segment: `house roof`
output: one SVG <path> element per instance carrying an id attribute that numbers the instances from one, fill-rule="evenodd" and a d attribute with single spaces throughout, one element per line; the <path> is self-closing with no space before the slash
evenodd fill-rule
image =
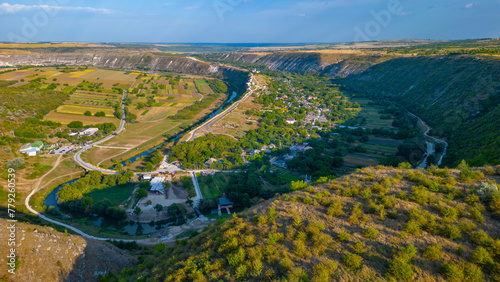
<path id="1" fill-rule="evenodd" d="M 31 147 L 36 147 L 34 148 L 38 147 L 42 147 L 43 146 L 43 142 L 41 141 L 37 141 L 33 143 L 32 142 Z"/>
<path id="2" fill-rule="evenodd" d="M 26 152 L 29 153 L 35 152 L 36 153 L 37 152 L 36 148 L 32 148 Z"/>
<path id="3" fill-rule="evenodd" d="M 24 144 L 21 148 L 20 150 L 26 150 L 32 148 L 31 144 L 27 143 L 29 144 Z"/>
<path id="4" fill-rule="evenodd" d="M 224 206 L 229 205 L 233 205 L 234 203 L 227 198 L 219 198 L 219 205 Z"/>

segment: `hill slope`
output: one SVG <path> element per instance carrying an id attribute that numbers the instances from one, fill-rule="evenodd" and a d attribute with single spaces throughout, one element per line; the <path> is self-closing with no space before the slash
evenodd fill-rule
<path id="1" fill-rule="evenodd" d="M 336 180 L 264 202 L 229 220 L 222 221 L 189 240 L 183 241 L 175 247 L 157 251 L 135 269 L 130 269 L 122 273 L 122 278 L 128 281 L 134 281 L 139 278 L 154 281 L 327 281 L 378 281 L 393 280 L 442 281 L 446 279 L 457 281 L 500 281 L 500 227 L 497 222 L 500 211 L 500 195 L 482 202 L 476 194 L 485 195 L 475 191 L 483 181 L 498 181 L 499 166 L 496 173 L 492 167 L 481 169 L 488 174 L 486 179 L 481 171 L 474 171 L 463 165 L 462 170 L 432 169 L 422 171 L 382 168 L 366 168 L 354 174 Z"/>
<path id="2" fill-rule="evenodd" d="M 137 260 L 129 254 L 108 243 L 92 240 L 87 240 L 75 235 L 66 235 L 53 229 L 54 228 L 22 223 L 16 223 L 16 254 L 19 260 L 19 265 L 15 275 L 6 274 L 2 269 L 0 280 L 13 281 L 97 281 L 99 275 L 105 275 L 109 273 L 119 273 L 123 268 L 132 267 L 137 264 Z M 2 268 L 6 270 L 7 259 L 9 245 L 2 243 L 0 249 Z M 9 238 L 8 222 L 0 217 L 0 238 Z"/>
<path id="3" fill-rule="evenodd" d="M 482 165 L 486 163 L 495 164 L 500 164 L 500 154 L 490 155 L 491 151 L 485 150 L 485 146 L 499 147 L 498 138 L 500 131 L 500 123 L 495 118 L 498 114 L 498 104 L 500 100 L 500 60 L 496 57 L 466 56 L 435 56 L 431 57 L 399 58 L 378 64 L 361 73 L 346 78 L 343 82 L 353 91 L 363 92 L 376 99 L 384 99 L 395 100 L 421 117 L 434 128 L 438 130 L 437 134 L 451 137 L 448 164 L 456 164 L 463 158 L 471 160 L 474 165 Z M 477 154 L 482 154 L 479 159 Z"/>

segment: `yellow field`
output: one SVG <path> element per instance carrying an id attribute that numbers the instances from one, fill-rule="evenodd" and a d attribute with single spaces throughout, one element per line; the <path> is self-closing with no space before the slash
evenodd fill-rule
<path id="1" fill-rule="evenodd" d="M 56 111 L 58 113 L 63 113 L 79 115 L 83 115 L 86 111 L 90 111 L 93 115 L 97 112 L 103 111 L 106 115 L 106 117 L 113 117 L 114 112 L 114 108 L 102 107 L 83 106 L 75 105 L 69 105 L 65 105 L 59 106 Z"/>
<path id="2" fill-rule="evenodd" d="M 88 69 L 87 70 L 81 71 L 72 72 L 70 76 L 71 77 L 76 77 L 74 78 L 82 76 L 88 73 L 94 72 L 96 70 Z"/>
<path id="3" fill-rule="evenodd" d="M 113 123 L 118 126 L 120 121 L 118 119 L 114 118 L 108 118 L 88 116 L 70 114 L 51 112 L 45 116 L 43 120 L 48 120 L 61 123 L 62 124 L 68 124 L 73 121 L 82 121 L 84 125 L 91 125 L 103 123 Z"/>
<path id="4" fill-rule="evenodd" d="M 91 43 L 0 43 L 0 48 L 37 48 L 66 47 L 112 47 L 114 46 L 108 45 L 97 44 Z"/>
<path id="5" fill-rule="evenodd" d="M 98 70 L 96 70 L 92 72 L 83 74 L 80 78 L 87 80 L 99 79 L 100 82 L 104 82 L 100 80 L 111 80 L 116 81 L 121 83 L 126 82 L 124 83 L 129 84 L 135 81 L 136 75 L 125 74 L 125 72 L 108 70 L 96 69 Z"/>

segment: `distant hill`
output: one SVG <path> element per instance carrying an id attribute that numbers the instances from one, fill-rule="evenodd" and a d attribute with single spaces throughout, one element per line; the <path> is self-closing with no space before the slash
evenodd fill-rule
<path id="1" fill-rule="evenodd" d="M 499 179 L 500 168 L 487 167 L 473 170 L 463 164 L 460 169 L 452 170 L 431 168 L 426 171 L 386 168 L 365 168 L 345 177 L 266 201 L 226 221 L 222 220 L 191 239 L 182 241 L 172 248 L 157 250 L 136 269 L 130 269 L 122 273 L 122 279 L 129 281 L 140 279 L 155 281 L 382 281 L 390 280 L 414 281 L 498 281 L 500 277 L 500 226 L 498 222 L 500 214 L 500 196 L 497 191 L 492 198 L 490 193 L 495 187 L 486 182 Z"/>

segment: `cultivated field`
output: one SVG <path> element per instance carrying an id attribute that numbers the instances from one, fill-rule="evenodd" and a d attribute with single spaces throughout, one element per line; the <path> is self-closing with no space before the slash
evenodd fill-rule
<path id="1" fill-rule="evenodd" d="M 118 126 L 120 122 L 118 119 L 114 118 L 108 118 L 89 116 L 69 114 L 61 113 L 51 112 L 45 116 L 43 120 L 48 120 L 61 123 L 64 124 L 68 124 L 73 121 L 82 121 L 84 125 L 92 125 L 102 123 L 113 123 Z"/>

